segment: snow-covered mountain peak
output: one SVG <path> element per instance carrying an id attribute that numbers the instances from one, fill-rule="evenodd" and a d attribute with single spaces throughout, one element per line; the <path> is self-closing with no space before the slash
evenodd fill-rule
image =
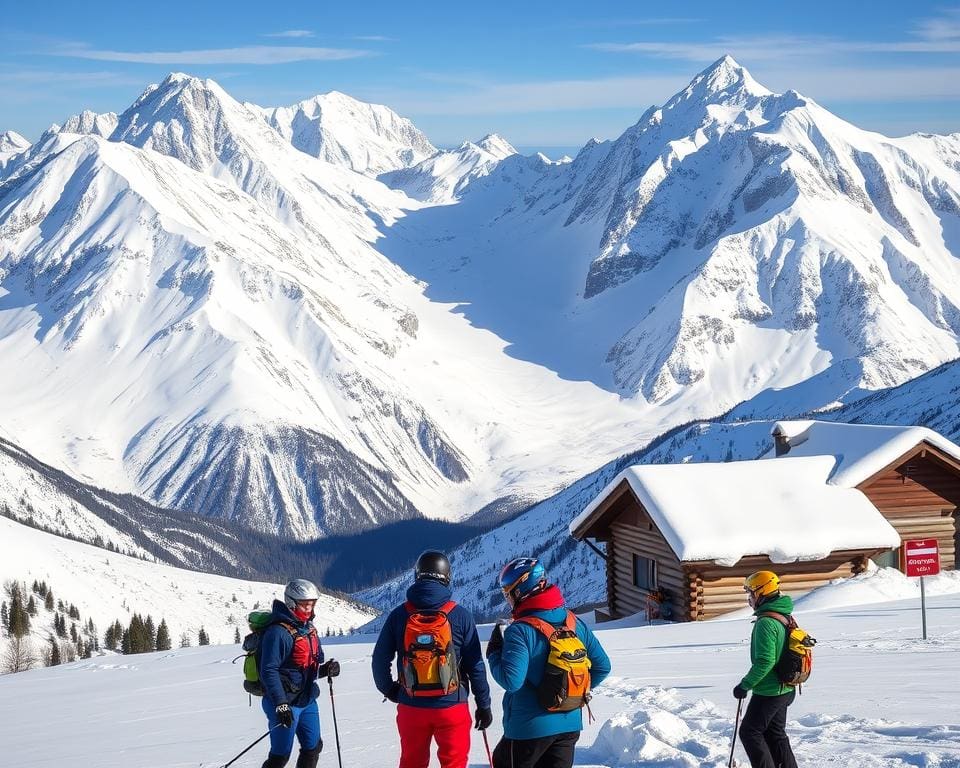
<path id="1" fill-rule="evenodd" d="M 436 149 L 411 121 L 383 105 L 363 102 L 339 91 L 332 91 L 309 98 L 292 106 L 261 110 L 265 119 L 287 141 L 302 152 L 371 176 L 413 165 L 435 153 Z"/>
<path id="2" fill-rule="evenodd" d="M 757 82 L 744 67 L 739 64 L 730 55 L 725 55 L 696 76 L 684 92 L 701 96 L 740 93 L 745 93 L 755 96 L 762 96 L 771 95 L 771 92 Z"/>
<path id="3" fill-rule="evenodd" d="M 24 137 L 15 131 L 9 130 L 4 132 L 0 133 L 0 153 L 14 153 L 21 152 L 30 147 L 30 142 Z"/>
<path id="4" fill-rule="evenodd" d="M 173 73 L 157 86 L 148 87 L 132 105 L 118 117 L 118 125 L 110 138 L 144 148 L 149 148 L 174 157 L 195 170 L 206 171 L 215 163 L 223 150 L 236 142 L 234 124 L 238 119 L 242 121 L 247 111 L 212 80 L 205 80 L 180 73 Z"/>
<path id="5" fill-rule="evenodd" d="M 84 111 L 71 117 L 59 128 L 59 132 L 95 135 L 108 138 L 116 128 L 118 121 L 117 113 L 111 112 L 99 114 L 89 110 Z"/>
<path id="6" fill-rule="evenodd" d="M 498 134 L 488 134 L 477 142 L 465 141 L 456 149 L 439 151 L 412 167 L 382 174 L 378 178 L 392 188 L 401 190 L 410 197 L 430 203 L 446 204 L 457 200 L 472 181 L 487 175 L 503 160 L 517 154 L 513 146 Z"/>
<path id="7" fill-rule="evenodd" d="M 484 151 L 501 158 L 517 153 L 517 150 L 503 137 L 495 133 L 485 135 L 481 140 L 476 143 L 477 147 Z"/>

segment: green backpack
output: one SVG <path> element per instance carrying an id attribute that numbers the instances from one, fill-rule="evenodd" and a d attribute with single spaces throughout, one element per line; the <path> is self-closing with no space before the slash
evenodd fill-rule
<path id="1" fill-rule="evenodd" d="M 245 636 L 241 647 L 245 653 L 235 658 L 234 663 L 239 659 L 244 658 L 243 667 L 244 677 L 243 688 L 249 695 L 263 697 L 264 692 L 259 673 L 259 644 L 263 633 L 271 624 L 276 623 L 283 627 L 295 638 L 297 634 L 296 628 L 285 622 L 272 622 L 272 611 L 252 611 L 247 617 L 250 633 Z"/>

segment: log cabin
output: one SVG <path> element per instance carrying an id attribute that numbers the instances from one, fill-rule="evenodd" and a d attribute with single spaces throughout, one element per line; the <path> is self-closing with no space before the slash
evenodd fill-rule
<path id="1" fill-rule="evenodd" d="M 754 461 L 668 465 L 636 465 L 623 470 L 569 525 L 575 539 L 606 542 L 607 616 L 617 618 L 657 608 L 666 619 L 701 620 L 744 607 L 743 578 L 756 570 L 769 569 L 780 574 L 785 590 L 795 597 L 836 578 L 852 576 L 865 570 L 872 559 L 877 565 L 899 567 L 900 542 L 909 538 L 938 538 L 942 568 L 953 568 L 957 541 L 957 510 L 960 505 L 960 447 L 933 431 L 918 427 L 893 427 L 810 421 L 784 421 L 773 424 L 770 452 Z"/>

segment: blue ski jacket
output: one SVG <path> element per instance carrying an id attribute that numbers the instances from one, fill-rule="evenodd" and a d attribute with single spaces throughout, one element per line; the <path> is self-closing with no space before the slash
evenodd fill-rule
<path id="1" fill-rule="evenodd" d="M 458 604 L 448 615 L 455 651 L 459 665 L 461 684 L 457 691 L 443 696 L 410 698 L 402 687 L 397 691 L 398 703 L 422 708 L 445 708 L 467 700 L 472 686 L 477 708 L 489 708 L 491 703 L 489 684 L 476 626 L 470 613 Z M 376 688 L 386 696 L 394 691 L 395 679 L 399 679 L 399 666 L 403 651 L 403 641 L 408 615 L 405 605 L 399 605 L 389 614 L 382 628 L 373 652 L 372 671 Z M 451 590 L 439 582 L 425 579 L 414 583 L 406 592 L 407 599 L 414 607 L 422 609 L 438 609 L 453 598 Z"/>
<path id="2" fill-rule="evenodd" d="M 258 648 L 258 669 L 265 696 L 275 706 L 284 703 L 303 708 L 319 696 L 319 688 L 315 683 L 319 666 L 325 660 L 319 637 L 310 621 L 302 622 L 296 618 L 282 601 L 274 600 L 270 625 L 263 631 Z M 296 641 L 306 644 L 310 651 L 311 660 L 304 667 L 294 663 L 293 654 L 295 638 L 285 627 L 281 626 L 281 622 L 294 627 L 297 631 Z"/>
<path id="3" fill-rule="evenodd" d="M 526 623 L 514 622 L 504 632 L 502 649 L 490 651 L 488 657 L 492 676 L 505 690 L 503 701 L 503 722 L 504 736 L 510 739 L 532 739 L 583 730 L 582 710 L 567 712 L 549 712 L 538 703 L 537 688 L 542 680 L 549 652 L 549 640 L 535 628 Z M 581 620 L 576 620 L 576 633 L 585 647 L 591 663 L 591 688 L 598 687 L 611 671 L 610 659 L 593 633 Z M 565 620 L 567 608 L 563 607 L 546 610 L 532 611 L 524 615 L 536 616 L 555 626 L 561 626 Z"/>

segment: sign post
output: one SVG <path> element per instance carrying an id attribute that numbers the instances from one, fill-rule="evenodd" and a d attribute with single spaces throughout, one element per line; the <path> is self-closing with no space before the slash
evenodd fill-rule
<path id="1" fill-rule="evenodd" d="M 925 539 L 923 540 L 908 540 L 903 543 L 902 558 L 905 574 L 909 577 L 919 577 L 920 581 L 922 621 L 922 629 L 923 639 L 927 640 L 925 592 L 924 576 L 935 575 L 940 572 L 940 563 L 937 539 Z"/>

